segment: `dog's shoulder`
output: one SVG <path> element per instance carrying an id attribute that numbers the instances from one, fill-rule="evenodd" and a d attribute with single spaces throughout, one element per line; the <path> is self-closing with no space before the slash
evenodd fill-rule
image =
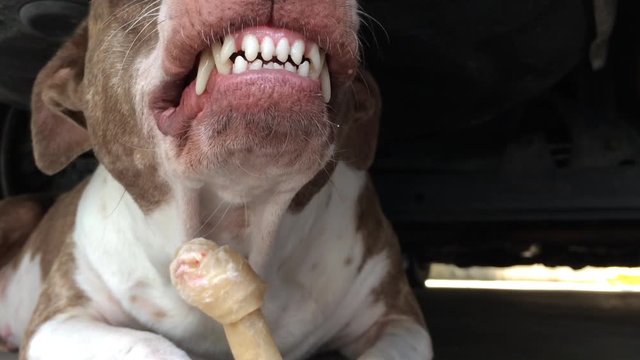
<path id="1" fill-rule="evenodd" d="M 8 265 L 14 260 L 42 219 L 54 200 L 52 196 L 44 195 L 26 195 L 3 199 L 0 203 L 0 269 Z"/>
<path id="2" fill-rule="evenodd" d="M 33 256 L 40 256 L 43 279 L 50 272 L 65 243 L 70 240 L 75 222 L 79 201 L 89 181 L 85 180 L 69 192 L 58 197 L 39 222 L 26 244 L 23 253 Z"/>

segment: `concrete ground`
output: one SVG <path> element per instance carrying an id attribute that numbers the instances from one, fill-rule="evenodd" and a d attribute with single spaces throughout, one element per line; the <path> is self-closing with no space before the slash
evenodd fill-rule
<path id="1" fill-rule="evenodd" d="M 473 359 L 516 360 L 640 360 L 640 294 L 557 293 L 450 290 L 430 290 L 419 293 L 436 348 L 436 360 L 468 360 Z M 0 360 L 16 360 L 15 356 L 0 354 Z"/>

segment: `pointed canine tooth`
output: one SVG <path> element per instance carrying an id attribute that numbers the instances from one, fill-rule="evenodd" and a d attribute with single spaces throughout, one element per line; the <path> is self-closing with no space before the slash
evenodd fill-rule
<path id="1" fill-rule="evenodd" d="M 210 51 L 203 51 L 200 55 L 200 64 L 198 64 L 198 74 L 196 77 L 196 95 L 202 95 L 207 88 L 207 84 L 215 67 L 215 63 L 213 60 L 213 53 Z"/>
<path id="2" fill-rule="evenodd" d="M 232 35 L 227 35 L 224 40 L 223 45 L 222 44 L 220 55 L 221 59 L 228 59 L 237 51 L 235 39 Z"/>
<path id="3" fill-rule="evenodd" d="M 215 44 L 212 48 L 212 52 L 215 63 L 216 68 L 221 75 L 226 75 L 230 74 L 233 66 L 233 64 L 229 58 L 222 56 L 222 44 Z"/>
<path id="4" fill-rule="evenodd" d="M 298 40 L 296 41 L 295 41 L 291 48 L 291 57 L 294 62 L 296 65 L 300 65 L 302 61 L 305 51 L 305 42 L 302 40 Z"/>
<path id="5" fill-rule="evenodd" d="M 233 74 L 240 74 L 246 72 L 248 69 L 248 62 L 241 56 L 237 56 L 234 63 L 233 70 Z"/>
<path id="6" fill-rule="evenodd" d="M 257 57 L 259 53 L 260 49 L 260 45 L 258 40 L 256 36 L 251 34 L 249 34 L 244 37 L 242 44 L 242 49 L 245 53 L 246 59 L 250 62 L 254 61 Z"/>
<path id="7" fill-rule="evenodd" d="M 272 38 L 268 36 L 265 36 L 262 41 L 261 46 L 261 51 L 262 59 L 265 61 L 270 61 L 273 57 L 275 53 L 275 46 L 274 42 Z"/>
<path id="8" fill-rule="evenodd" d="M 311 69 L 310 74 L 313 79 L 318 79 L 321 71 L 324 65 L 324 56 L 322 56 L 321 52 L 317 44 L 314 43 L 308 51 L 307 56 L 311 62 Z"/>
<path id="9" fill-rule="evenodd" d="M 286 62 L 284 66 L 285 70 L 289 71 L 290 72 L 296 73 L 297 71 L 297 70 L 296 66 L 289 62 Z"/>
<path id="10" fill-rule="evenodd" d="M 322 93 L 325 103 L 329 103 L 332 95 L 331 82 L 330 74 L 327 66 L 326 63 L 322 70 L 320 75 L 322 87 Z"/>
<path id="11" fill-rule="evenodd" d="M 201 95 L 205 92 L 208 81 L 215 67 L 215 64 L 212 52 L 210 51 L 203 51 L 201 54 L 197 75 L 196 82 L 196 94 Z"/>
<path id="12" fill-rule="evenodd" d="M 290 45 L 288 40 L 289 39 L 283 38 L 278 42 L 276 49 L 276 56 L 278 60 L 282 62 L 286 62 L 288 60 L 290 53 L 291 50 Z"/>
<path id="13" fill-rule="evenodd" d="M 249 65 L 249 70 L 255 71 L 256 70 L 261 70 L 263 66 L 263 62 L 259 59 L 258 59 L 254 61 Z"/>
<path id="14" fill-rule="evenodd" d="M 309 77 L 310 65 L 308 61 L 304 61 L 299 67 L 298 70 L 298 74 L 303 77 Z"/>
<path id="15" fill-rule="evenodd" d="M 279 70 L 285 69 L 284 68 L 284 66 L 280 64 L 276 63 L 273 63 L 273 68 Z"/>

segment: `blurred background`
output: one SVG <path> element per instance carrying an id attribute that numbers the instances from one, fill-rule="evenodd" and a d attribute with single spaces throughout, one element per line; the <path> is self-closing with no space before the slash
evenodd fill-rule
<path id="1" fill-rule="evenodd" d="M 631 0 L 363 0 L 362 38 L 365 65 L 377 78 L 383 94 L 384 108 L 378 155 L 372 173 L 385 210 L 401 237 L 408 273 L 423 306 L 435 342 L 437 359 L 637 359 L 640 355 L 640 141 L 640 1 Z M 3 0 L 0 6 L 0 193 L 4 197 L 30 192 L 61 192 L 71 187 L 96 167 L 92 154 L 86 154 L 65 171 L 51 179 L 40 174 L 33 164 L 28 127 L 30 89 L 36 74 L 87 11 L 87 0 Z"/>

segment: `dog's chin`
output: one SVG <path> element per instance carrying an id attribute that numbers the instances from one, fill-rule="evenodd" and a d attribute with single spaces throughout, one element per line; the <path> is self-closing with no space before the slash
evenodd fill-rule
<path id="1" fill-rule="evenodd" d="M 212 88 L 215 95 L 208 94 L 211 99 L 183 130 L 183 135 L 176 137 L 165 137 L 171 167 L 180 177 L 203 184 L 211 183 L 229 196 L 223 196 L 228 202 L 249 201 L 244 196 L 267 191 L 294 191 L 308 181 L 319 171 L 324 168 L 333 155 L 335 130 L 326 105 L 311 86 L 306 92 L 300 86 L 292 87 L 286 83 L 293 80 L 279 76 L 271 78 L 267 77 L 238 79 L 234 83 Z M 186 92 L 194 91 L 191 87 Z"/>
<path id="2" fill-rule="evenodd" d="M 183 185 L 199 188 L 203 186 L 217 194 L 221 199 L 229 203 L 241 204 L 276 194 L 288 194 L 293 195 L 326 166 L 333 156 L 334 147 L 330 138 L 324 133 L 309 129 L 301 128 L 286 132 L 275 130 L 270 126 L 256 125 L 257 122 L 271 123 L 284 121 L 282 117 L 270 118 L 266 116 L 246 118 L 236 115 L 224 116 L 213 122 L 227 124 L 222 132 L 212 135 L 211 122 L 196 125 L 191 128 L 189 139 L 185 145 L 170 144 L 170 155 L 168 161 L 173 180 L 184 181 Z M 312 120 L 308 118 L 298 118 L 289 120 L 303 122 Z"/>
<path id="3" fill-rule="evenodd" d="M 324 167 L 332 154 L 334 134 L 326 118 L 319 113 L 315 115 L 296 113 L 285 113 L 273 109 L 263 113 L 253 113 L 226 111 L 207 113 L 193 123 L 185 137 L 171 142 L 172 151 L 175 155 L 175 160 L 182 164 L 185 173 L 194 176 L 207 177 L 213 174 L 225 173 L 236 168 L 240 170 L 246 175 L 254 175 L 267 178 L 281 175 L 292 176 L 299 173 L 314 172 Z"/>

